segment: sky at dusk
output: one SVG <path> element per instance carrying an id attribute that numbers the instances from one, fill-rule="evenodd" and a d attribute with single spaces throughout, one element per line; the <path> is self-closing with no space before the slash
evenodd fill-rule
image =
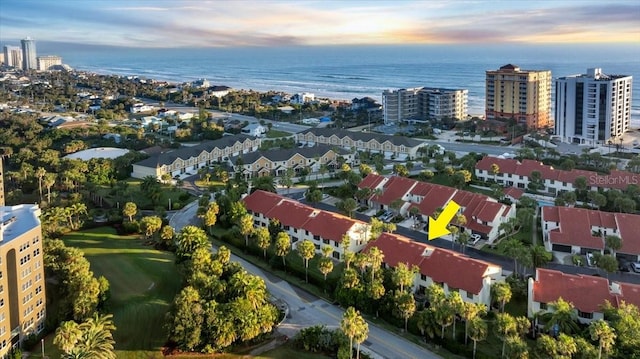
<path id="1" fill-rule="evenodd" d="M 318 1 L 219 0 L 215 1 L 165 0 L 142 1 L 64 0 L 1 0 L 0 5 L 0 44 L 13 43 L 28 36 L 38 41 L 51 41 L 79 44 L 145 47 L 199 47 L 379 44 L 476 44 L 517 43 L 531 44 L 552 43 L 629 43 L 640 45 L 640 0 L 582 1 L 578 0 L 514 1 L 419 0 L 353 1 L 326 0 Z"/>

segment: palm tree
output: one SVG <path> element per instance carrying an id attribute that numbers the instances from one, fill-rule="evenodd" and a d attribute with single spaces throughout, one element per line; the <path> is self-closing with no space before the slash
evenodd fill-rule
<path id="1" fill-rule="evenodd" d="M 576 321 L 577 317 L 572 303 L 566 301 L 561 297 L 556 301 L 548 304 L 550 311 L 542 315 L 542 319 L 546 321 L 545 329 L 549 330 L 555 326 L 562 332 L 569 334 L 578 332 L 579 327 Z"/>
<path id="2" fill-rule="evenodd" d="M 607 235 L 605 238 L 605 246 L 611 250 L 611 254 L 614 258 L 616 255 L 616 251 L 620 249 L 622 245 L 622 239 L 619 237 L 615 235 Z"/>
<path id="3" fill-rule="evenodd" d="M 399 287 L 400 291 L 404 291 L 405 286 L 408 287 L 412 285 L 414 281 L 415 273 L 418 273 L 418 268 L 415 266 L 411 268 L 405 263 L 399 262 L 394 269 L 392 276 L 392 280 L 395 285 Z"/>
<path id="4" fill-rule="evenodd" d="M 361 316 L 353 307 L 349 307 L 345 312 L 340 323 L 340 328 L 345 335 L 349 338 L 350 344 L 349 343 L 350 359 L 354 358 L 353 357 L 353 342 L 356 338 L 364 341 L 363 336 L 366 340 L 366 334 L 368 331 L 368 326 L 366 322 Z"/>
<path id="5" fill-rule="evenodd" d="M 124 206 L 122 211 L 123 215 L 128 217 L 130 223 L 132 220 L 133 216 L 135 216 L 137 212 L 137 207 L 135 203 L 131 202 L 127 202 Z"/>
<path id="6" fill-rule="evenodd" d="M 491 298 L 496 302 L 500 303 L 501 312 L 504 312 L 504 308 L 505 304 L 511 300 L 512 294 L 511 288 L 508 282 L 498 282 L 491 285 Z"/>
<path id="7" fill-rule="evenodd" d="M 453 318 L 452 339 L 455 339 L 456 329 L 457 316 L 462 314 L 465 308 L 465 303 L 461 297 L 459 292 L 455 291 L 450 293 L 447 299 L 451 308 L 451 309 L 454 314 Z"/>
<path id="8" fill-rule="evenodd" d="M 598 359 L 602 358 L 602 351 L 608 352 L 615 343 L 616 336 L 615 331 L 606 321 L 600 319 L 590 323 L 589 328 L 589 332 L 592 340 L 598 341 L 599 345 Z"/>
<path id="9" fill-rule="evenodd" d="M 253 216 L 249 214 L 245 214 L 240 217 L 238 225 L 239 230 L 240 234 L 244 236 L 245 242 L 245 248 L 247 248 L 249 244 L 249 239 L 248 241 L 249 235 L 253 234 L 254 228 Z"/>
<path id="10" fill-rule="evenodd" d="M 305 280 L 308 284 L 308 264 L 309 260 L 313 258 L 315 254 L 315 246 L 311 240 L 305 240 L 299 243 L 297 247 L 297 251 L 301 258 L 303 259 L 305 267 Z"/>
<path id="11" fill-rule="evenodd" d="M 375 246 L 370 249 L 368 253 L 369 263 L 371 271 L 371 281 L 373 282 L 375 277 L 375 273 L 381 266 L 384 260 L 384 253 L 376 247 Z"/>
<path id="12" fill-rule="evenodd" d="M 266 261 L 266 252 L 271 243 L 271 239 L 270 234 L 268 228 L 264 227 L 257 227 L 254 233 L 257 246 L 263 250 L 263 256 Z"/>
<path id="13" fill-rule="evenodd" d="M 465 345 L 467 344 L 469 335 L 469 327 L 471 322 L 476 319 L 486 314 L 487 310 L 486 306 L 481 303 L 475 303 L 465 302 L 460 314 L 462 318 L 465 322 Z"/>
<path id="14" fill-rule="evenodd" d="M 416 303 L 413 294 L 401 291 L 396 291 L 394 298 L 395 307 L 394 311 L 396 315 L 404 320 L 404 329 L 406 333 L 408 320 L 414 313 L 416 309 Z"/>
<path id="15" fill-rule="evenodd" d="M 47 189 L 47 202 L 50 203 L 51 201 L 51 188 L 55 185 L 56 177 L 57 177 L 55 173 L 46 173 L 44 176 L 43 184 Z"/>
<path id="16" fill-rule="evenodd" d="M 177 237 L 176 244 L 177 244 L 176 253 L 179 260 L 190 258 L 192 253 L 198 248 L 209 247 L 209 242 L 206 233 L 200 228 L 191 225 L 183 227 Z"/>
<path id="17" fill-rule="evenodd" d="M 275 254 L 280 257 L 282 257 L 284 268 L 286 272 L 286 260 L 285 258 L 289 252 L 291 247 L 291 240 L 289 235 L 285 232 L 278 232 L 275 242 Z"/>
<path id="18" fill-rule="evenodd" d="M 491 170 L 490 170 L 494 177 L 494 182 L 497 182 L 496 177 L 497 175 L 500 171 L 500 166 L 495 163 L 494 162 L 491 166 Z"/>
<path id="19" fill-rule="evenodd" d="M 77 343 L 81 340 L 82 336 L 82 331 L 77 323 L 73 321 L 66 321 L 61 324 L 56 330 L 54 339 L 53 343 L 59 347 L 65 354 L 69 354 L 73 350 Z"/>
<path id="20" fill-rule="evenodd" d="M 502 347 L 502 351 L 501 358 L 503 358 L 505 353 L 506 345 L 509 338 L 516 336 L 517 330 L 516 322 L 514 318 L 508 313 L 497 313 L 495 321 L 494 328 L 496 336 L 501 339 L 503 343 Z"/>
<path id="21" fill-rule="evenodd" d="M 43 195 L 42 190 L 43 179 L 47 172 L 46 171 L 43 167 L 38 167 L 35 172 L 35 174 L 38 179 L 38 184 L 40 200 L 42 202 L 43 199 L 42 196 Z"/>
<path id="22" fill-rule="evenodd" d="M 360 358 L 360 344 L 368 338 L 369 329 L 368 328 L 368 323 L 360 316 L 357 321 L 357 326 L 359 330 L 354 337 L 354 341 L 356 342 L 357 346 L 356 356 L 357 358 L 358 359 Z"/>
<path id="23" fill-rule="evenodd" d="M 476 350 L 477 342 L 481 341 L 486 339 L 488 333 L 486 321 L 479 317 L 475 317 L 470 321 L 469 326 L 469 336 L 474 343 L 473 350 L 473 359 L 475 359 Z"/>

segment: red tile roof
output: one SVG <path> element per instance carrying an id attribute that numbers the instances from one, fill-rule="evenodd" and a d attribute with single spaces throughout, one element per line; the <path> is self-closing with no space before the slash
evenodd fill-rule
<path id="1" fill-rule="evenodd" d="M 417 181 L 408 178 L 397 176 L 391 176 L 388 180 L 383 186 L 383 190 L 381 195 L 374 195 L 371 200 L 388 206 L 397 199 L 401 199 L 406 193 L 408 193 L 417 182 Z"/>
<path id="2" fill-rule="evenodd" d="M 560 298 L 572 303 L 575 308 L 583 312 L 589 313 L 598 312 L 607 299 L 613 303 L 615 298 L 610 291 L 608 280 L 606 278 L 576 274 L 578 275 L 566 274 L 559 271 L 538 268 L 536 271 L 536 278 L 533 284 L 533 300 L 540 303 L 548 303 L 556 301 Z"/>
<path id="3" fill-rule="evenodd" d="M 258 190 L 254 191 L 254 192 L 242 199 L 247 209 L 255 213 L 265 214 L 281 201 L 284 199 L 284 198 L 274 193 Z"/>
<path id="4" fill-rule="evenodd" d="M 578 246 L 597 249 L 604 249 L 604 241 L 602 236 L 594 235 L 592 228 L 599 227 L 610 229 L 607 233 L 619 236 L 622 240 L 622 246 L 617 252 L 627 254 L 640 255 L 640 215 L 620 213 L 613 213 L 577 208 L 547 206 L 542 208 L 542 221 L 559 223 L 559 229 L 549 231 L 549 239 L 553 243 Z"/>
<path id="5" fill-rule="evenodd" d="M 504 195 L 509 196 L 517 200 L 521 198 L 524 193 L 524 191 L 518 188 L 514 187 L 508 187 L 504 189 Z"/>
<path id="6" fill-rule="evenodd" d="M 574 183 L 576 178 L 582 176 L 586 178 L 589 185 L 602 188 L 609 188 L 624 189 L 630 184 L 640 184 L 640 174 L 624 171 L 612 170 L 609 175 L 599 174 L 593 171 L 577 170 L 567 171 L 553 168 L 552 166 L 544 165 L 542 162 L 524 159 L 521 163 L 514 159 L 504 159 L 491 156 L 486 156 L 476 164 L 476 169 L 487 171 L 491 176 L 491 165 L 495 163 L 499 166 L 499 173 L 512 174 L 530 177 L 532 171 L 536 170 L 540 172 L 543 179 L 552 180 L 569 183 Z"/>
<path id="7" fill-rule="evenodd" d="M 610 288 L 608 280 L 605 278 L 578 274 L 575 275 L 563 273 L 559 271 L 539 268 L 536 271 L 536 278 L 533 284 L 533 300 L 540 303 L 548 303 L 556 301 L 561 297 L 566 301 L 571 302 L 577 310 L 588 313 L 599 312 L 602 305 L 607 301 L 616 307 L 622 300 L 640 307 L 640 285 L 620 282 L 613 282 L 613 287 L 619 286 L 619 292 L 614 291 Z"/>
<path id="8" fill-rule="evenodd" d="M 395 267 L 400 262 L 418 266 L 421 274 L 430 277 L 434 282 L 447 283 L 448 287 L 462 289 L 471 293 L 478 294 L 482 288 L 484 279 L 487 275 L 487 269 L 496 265 L 471 258 L 453 251 L 434 247 L 427 244 L 414 241 L 399 235 L 384 233 L 376 240 L 368 243 L 363 252 L 367 253 L 373 246 L 378 247 L 384 254 L 384 262 L 391 267 Z"/>
<path id="9" fill-rule="evenodd" d="M 358 188 L 366 188 L 375 189 L 385 178 L 386 177 L 380 175 L 372 173 L 368 175 L 358 184 Z"/>
<path id="10" fill-rule="evenodd" d="M 288 200 L 284 199 L 265 214 L 269 218 L 277 218 L 282 226 L 290 226 L 294 228 L 302 228 L 307 221 L 309 221 L 311 214 L 316 211 L 315 209 L 292 200 Z"/>
<path id="11" fill-rule="evenodd" d="M 324 239 L 332 240 L 339 243 L 342 242 L 342 236 L 350 230 L 355 224 L 363 222 L 344 216 L 330 212 L 325 211 L 321 211 L 316 215 L 311 217 L 301 228 L 308 231 L 314 235 L 318 235 Z"/>

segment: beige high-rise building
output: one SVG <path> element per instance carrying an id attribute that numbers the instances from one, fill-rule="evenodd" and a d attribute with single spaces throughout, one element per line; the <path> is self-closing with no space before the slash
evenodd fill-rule
<path id="1" fill-rule="evenodd" d="M 18 47 L 5 45 L 3 50 L 4 56 L 4 62 L 8 67 L 22 68 L 22 50 Z"/>
<path id="2" fill-rule="evenodd" d="M 518 123 L 526 125 L 528 130 L 546 128 L 551 126 L 551 89 L 552 77 L 550 70 L 522 70 L 517 66 L 508 64 L 497 70 L 486 71 L 486 119 L 515 119 Z"/>
<path id="3" fill-rule="evenodd" d="M 45 71 L 49 70 L 52 66 L 61 65 L 62 65 L 62 58 L 59 56 L 55 56 L 49 55 L 47 56 L 38 56 L 37 59 L 37 69 L 40 71 Z"/>
<path id="4" fill-rule="evenodd" d="M 45 328 L 46 303 L 44 271 L 41 224 L 39 218 L 41 209 L 36 205 L 23 204 L 14 206 L 0 206 L 0 353 L 0 357 L 4 357 L 14 346 L 18 346 L 30 334 L 36 334 Z"/>

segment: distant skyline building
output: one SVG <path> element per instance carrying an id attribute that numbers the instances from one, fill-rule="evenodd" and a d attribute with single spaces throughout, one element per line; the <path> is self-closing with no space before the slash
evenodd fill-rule
<path id="1" fill-rule="evenodd" d="M 459 120 L 466 119 L 468 115 L 468 90 L 464 89 L 452 89 L 421 87 L 395 90 L 385 90 L 382 94 L 383 115 L 385 124 L 390 124 L 402 122 L 426 122 L 429 120 L 440 120 L 446 118 L 450 118 Z"/>
<path id="2" fill-rule="evenodd" d="M 37 70 L 37 56 L 35 40 L 34 40 L 29 37 L 25 39 L 21 40 L 21 44 L 23 61 L 23 70 L 27 71 L 30 70 Z"/>
<path id="3" fill-rule="evenodd" d="M 59 56 L 47 55 L 49 56 L 38 56 L 37 59 L 37 69 L 40 71 L 47 71 L 51 69 L 51 67 L 56 66 L 61 66 L 62 64 L 62 58 Z"/>
<path id="4" fill-rule="evenodd" d="M 551 90 L 552 76 L 550 70 L 521 70 L 517 65 L 507 64 L 496 70 L 487 70 L 486 75 L 485 118 L 489 120 L 502 119 L 515 119 L 517 123 L 526 125 L 529 130 L 536 130 L 551 126 Z"/>
<path id="5" fill-rule="evenodd" d="M 4 61 L 5 65 L 10 66 L 8 67 L 22 68 L 22 52 L 20 48 L 15 46 L 5 45 L 3 49 L 4 57 Z"/>
<path id="6" fill-rule="evenodd" d="M 626 75 L 605 75 L 600 68 L 588 68 L 586 74 L 575 75 L 558 78 L 555 82 L 555 133 L 564 142 L 576 143 L 589 145 L 604 144 L 616 139 L 629 129 L 631 116 L 632 82 L 632 76 Z"/>

